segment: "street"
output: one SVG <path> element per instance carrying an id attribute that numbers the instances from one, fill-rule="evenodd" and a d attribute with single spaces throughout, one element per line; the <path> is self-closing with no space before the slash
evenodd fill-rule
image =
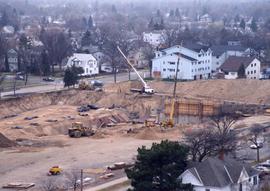
<path id="1" fill-rule="evenodd" d="M 16 94 L 20 94 L 39 93 L 46 92 L 55 91 L 59 90 L 64 89 L 64 85 L 62 79 L 60 78 L 56 78 L 54 82 L 46 82 L 40 81 L 39 85 L 37 85 L 29 87 L 22 88 L 18 90 L 16 90 Z M 113 74 L 109 74 L 109 75 L 100 76 L 96 77 L 88 78 L 89 80 L 96 79 L 103 81 L 104 84 L 107 84 L 114 83 L 114 76 Z M 117 82 L 129 81 L 129 77 L 128 73 L 118 73 L 117 76 Z M 1 95 L 3 97 L 15 95 L 13 91 L 9 91 L 7 92 L 2 92 Z M 142 70 L 144 71 L 139 71 L 140 75 L 143 77 L 149 75 L 149 72 L 146 70 Z M 131 80 L 133 80 L 138 79 L 138 78 L 135 72 L 131 72 L 130 75 Z"/>

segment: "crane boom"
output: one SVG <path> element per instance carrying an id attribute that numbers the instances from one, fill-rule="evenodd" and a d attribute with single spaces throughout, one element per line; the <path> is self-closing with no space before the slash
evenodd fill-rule
<path id="1" fill-rule="evenodd" d="M 132 65 L 128 59 L 125 55 L 120 48 L 120 47 L 117 46 L 117 48 L 121 54 L 125 59 L 127 61 L 128 65 L 130 65 L 137 75 L 142 83 L 143 83 L 144 88 L 150 88 L 140 75 L 133 65 Z"/>

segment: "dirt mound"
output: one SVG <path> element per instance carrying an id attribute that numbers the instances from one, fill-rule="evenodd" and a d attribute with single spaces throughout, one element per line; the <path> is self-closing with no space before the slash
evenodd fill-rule
<path id="1" fill-rule="evenodd" d="M 270 89 L 270 81 L 264 80 L 265 81 L 257 80 L 239 79 L 237 80 L 207 80 L 187 82 L 179 82 L 177 85 L 177 92 L 178 96 L 207 99 L 213 99 L 235 101 L 251 103 L 270 104 L 270 94 L 268 90 Z M 152 82 L 151 85 L 156 91 L 161 92 L 172 93 L 173 89 L 173 83 L 161 82 Z"/>
<path id="2" fill-rule="evenodd" d="M 135 135 L 135 138 L 145 140 L 156 140 L 161 138 L 158 133 L 154 130 L 150 128 L 146 128 L 140 131 L 139 132 L 139 133 Z"/>
<path id="3" fill-rule="evenodd" d="M 16 146 L 16 143 L 10 140 L 2 134 L 0 132 L 0 148 L 6 148 Z"/>

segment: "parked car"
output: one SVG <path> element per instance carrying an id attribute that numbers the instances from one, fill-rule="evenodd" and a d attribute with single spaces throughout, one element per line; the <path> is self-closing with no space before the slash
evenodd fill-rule
<path id="1" fill-rule="evenodd" d="M 55 80 L 53 78 L 49 77 L 45 77 L 44 79 L 43 77 L 43 81 L 50 82 L 54 82 Z"/>
<path id="2" fill-rule="evenodd" d="M 25 80 L 25 73 L 23 72 L 20 72 L 16 73 L 16 80 Z"/>
<path id="3" fill-rule="evenodd" d="M 90 83 L 95 87 L 103 87 L 103 85 L 104 85 L 102 81 L 98 80 L 92 80 Z"/>
<path id="4" fill-rule="evenodd" d="M 263 143 L 262 142 L 258 142 L 257 145 L 255 144 L 250 145 L 250 148 L 253 149 L 262 148 L 263 147 Z"/>

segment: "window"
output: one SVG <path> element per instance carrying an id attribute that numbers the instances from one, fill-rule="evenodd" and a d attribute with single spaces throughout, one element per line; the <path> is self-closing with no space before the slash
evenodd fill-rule
<path id="1" fill-rule="evenodd" d="M 256 66 L 256 63 L 254 63 L 254 66 Z"/>
<path id="2" fill-rule="evenodd" d="M 248 70 L 247 74 L 249 75 L 250 73 Z"/>
<path id="3" fill-rule="evenodd" d="M 88 68 L 86 68 L 86 73 L 88 73 Z"/>
<path id="4" fill-rule="evenodd" d="M 163 70 L 164 71 L 166 71 L 165 67 Z"/>
<path id="5" fill-rule="evenodd" d="M 205 191 L 210 191 L 210 189 L 205 189 Z"/>
<path id="6" fill-rule="evenodd" d="M 256 70 L 254 70 L 254 74 L 256 74 Z"/>
<path id="7" fill-rule="evenodd" d="M 171 65 L 175 65 L 175 62 L 167 62 Z"/>
<path id="8" fill-rule="evenodd" d="M 251 64 L 251 67 L 253 67 L 253 64 Z"/>
<path id="9" fill-rule="evenodd" d="M 258 184 L 257 176 L 253 177 L 253 184 L 256 185 Z"/>
<path id="10" fill-rule="evenodd" d="M 253 71 L 251 71 L 251 74 L 253 74 Z"/>

